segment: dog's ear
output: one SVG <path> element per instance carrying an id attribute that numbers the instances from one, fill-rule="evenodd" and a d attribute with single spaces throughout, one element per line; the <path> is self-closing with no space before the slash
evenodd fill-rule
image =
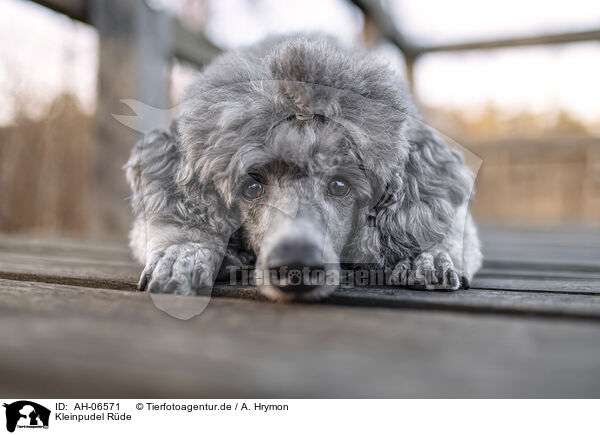
<path id="1" fill-rule="evenodd" d="M 134 216 L 143 216 L 147 220 L 154 219 L 179 222 L 183 221 L 209 227 L 211 222 L 220 222 L 229 228 L 238 225 L 237 215 L 231 213 L 211 184 L 202 182 L 192 171 L 186 155 L 179 143 L 176 125 L 174 123 L 169 132 L 157 130 L 148 133 L 132 148 L 131 157 L 125 166 L 127 179 L 133 192 L 132 201 Z"/>
<path id="2" fill-rule="evenodd" d="M 431 127 L 419 119 L 412 119 L 406 132 L 407 141 L 410 145 L 408 159 L 405 168 L 407 180 L 413 179 L 416 184 L 410 192 L 415 194 L 417 200 L 423 200 L 442 198 L 448 201 L 452 206 L 456 207 L 468 201 L 473 185 L 474 177 L 470 170 L 465 164 L 463 156 L 459 151 L 451 146 Z"/>
<path id="3" fill-rule="evenodd" d="M 161 208 L 165 206 L 166 194 L 175 190 L 175 176 L 180 165 L 181 157 L 173 132 L 168 132 L 160 130 L 154 130 L 145 134 L 143 138 L 136 143 L 131 152 L 130 158 L 124 167 L 127 179 L 133 192 L 132 202 L 135 213 L 157 212 Z"/>
<path id="4" fill-rule="evenodd" d="M 397 262 L 429 249 L 443 240 L 450 230 L 458 207 L 468 201 L 473 186 L 473 177 L 464 163 L 462 155 L 439 138 L 431 128 L 419 121 L 415 121 L 415 125 L 410 126 L 405 133 L 409 148 L 408 156 L 378 195 L 377 201 L 370 209 L 366 210 L 365 225 L 357 237 L 369 252 L 371 257 L 375 256 L 374 249 L 379 249 L 379 266 L 386 265 L 394 266 Z M 375 229 L 376 239 L 373 232 L 369 227 Z"/>

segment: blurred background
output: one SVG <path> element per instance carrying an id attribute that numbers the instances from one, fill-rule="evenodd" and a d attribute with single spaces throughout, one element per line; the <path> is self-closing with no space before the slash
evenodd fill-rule
<path id="1" fill-rule="evenodd" d="M 270 34 L 305 31 L 329 33 L 348 46 L 366 46 L 407 80 L 429 122 L 482 159 L 473 209 L 479 222 L 512 225 L 600 225 L 600 1 L 594 0 L 549 1 L 545 0 L 387 0 L 171 0 L 0 0 L 0 231 L 83 236 L 123 235 L 129 227 L 128 189 L 121 168 L 139 134 L 116 121 L 111 114 L 134 115 L 121 99 L 135 99 L 164 110 L 174 105 L 196 72 L 220 51 L 252 43 Z"/>

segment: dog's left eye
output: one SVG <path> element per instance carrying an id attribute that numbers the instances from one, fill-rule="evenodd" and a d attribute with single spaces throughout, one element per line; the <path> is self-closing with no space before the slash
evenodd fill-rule
<path id="1" fill-rule="evenodd" d="M 246 199 L 250 200 L 254 200 L 258 199 L 264 195 L 265 190 L 263 184 L 257 181 L 253 180 L 246 184 L 243 190 L 243 194 Z"/>
<path id="2" fill-rule="evenodd" d="M 327 189 L 329 194 L 337 197 L 343 197 L 347 195 L 350 191 L 350 184 L 342 179 L 331 179 L 327 185 Z"/>

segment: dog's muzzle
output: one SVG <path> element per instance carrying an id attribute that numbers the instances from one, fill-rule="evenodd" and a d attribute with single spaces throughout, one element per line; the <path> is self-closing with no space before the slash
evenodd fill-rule
<path id="1" fill-rule="evenodd" d="M 267 235 L 262 242 L 256 265 L 260 273 L 259 278 L 263 280 L 259 285 L 262 293 L 271 299 L 288 301 L 295 300 L 319 300 L 334 291 L 337 286 L 332 277 L 339 268 L 339 259 L 327 234 L 327 223 L 322 211 L 319 207 L 309 204 L 299 204 L 298 213 L 276 213 Z"/>

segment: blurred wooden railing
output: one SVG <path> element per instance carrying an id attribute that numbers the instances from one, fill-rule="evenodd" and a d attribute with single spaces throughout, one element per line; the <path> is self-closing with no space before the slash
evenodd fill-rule
<path id="1" fill-rule="evenodd" d="M 473 213 L 479 221 L 487 221 L 517 224 L 522 223 L 549 224 L 583 222 L 600 224 L 600 142 L 597 138 L 591 137 L 565 135 L 552 138 L 525 139 L 515 140 L 505 139 L 469 144 L 468 148 L 483 160 L 483 164 L 477 176 L 476 193 L 472 206 Z"/>
<path id="2" fill-rule="evenodd" d="M 479 219 L 503 222 L 528 222 L 551 223 L 580 221 L 600 223 L 600 140 L 594 137 L 582 135 L 578 137 L 557 137 L 532 140 L 516 137 L 512 139 L 468 144 L 468 148 L 482 158 L 483 164 L 477 178 L 477 193 L 473 206 L 474 213 Z M 363 12 L 370 39 L 385 39 L 396 45 L 405 58 L 407 79 L 410 86 L 415 93 L 415 63 L 426 54 L 545 45 L 553 45 L 591 41 L 600 42 L 600 28 L 580 31 L 436 45 L 422 45 L 406 37 L 398 27 L 394 18 L 381 0 L 349 0 Z"/>
<path id="3" fill-rule="evenodd" d="M 414 74 L 415 64 L 419 58 L 426 54 L 440 52 L 454 52 L 472 50 L 483 50 L 540 45 L 552 45 L 579 42 L 592 41 L 600 42 L 600 28 L 581 31 L 561 33 L 554 33 L 522 37 L 463 42 L 451 44 L 431 45 L 424 45 L 416 43 L 405 36 L 398 27 L 391 13 L 386 9 L 381 0 L 349 0 L 363 12 L 365 19 L 378 29 L 380 36 L 396 45 L 404 55 L 406 66 L 407 79 L 413 91 L 415 79 Z"/>
<path id="4" fill-rule="evenodd" d="M 95 226 L 102 232 L 124 233 L 129 225 L 129 211 L 124 199 L 130 194 L 124 178 L 122 169 L 131 147 L 141 135 L 118 123 L 112 114 L 129 114 L 131 110 L 122 103 L 121 99 L 134 99 L 156 108 L 165 109 L 169 108 L 170 65 L 173 58 L 178 58 L 200 68 L 221 51 L 201 32 L 190 30 L 176 18 L 160 10 L 153 9 L 146 0 L 35 0 L 35 2 L 77 20 L 94 26 L 98 33 L 100 42 L 97 102 L 97 109 L 95 114 L 93 139 L 95 152 L 92 167 L 93 202 Z M 146 112 L 140 124 L 143 132 L 165 123 L 166 111 Z"/>
<path id="5" fill-rule="evenodd" d="M 0 201 L 0 222 L 4 231 L 15 231 L 30 228 L 49 228 L 53 231 L 64 229 L 77 232 L 125 233 L 129 222 L 128 191 L 121 168 L 132 145 L 141 136 L 113 119 L 112 114 L 129 114 L 130 110 L 120 100 L 124 98 L 135 99 L 158 108 L 169 108 L 169 65 L 177 57 L 200 68 L 221 51 L 201 32 L 190 30 L 176 18 L 153 8 L 144 0 L 33 0 L 39 4 L 95 27 L 100 41 L 97 104 L 94 119 L 83 122 L 76 117 L 65 119 L 62 133 L 49 125 L 27 126 L 40 137 L 27 145 L 21 140 L 11 140 L 11 147 L 4 147 L 0 179 L 4 199 Z M 581 151 L 544 148 L 544 143 L 533 145 L 517 139 L 512 146 L 493 144 L 471 149 L 484 159 L 484 166 L 479 176 L 479 195 L 474 205 L 475 211 L 484 218 L 533 220 L 545 218 L 552 221 L 576 218 L 596 220 L 599 215 L 598 192 L 598 142 Z M 600 29 L 568 33 L 429 46 L 417 44 L 404 36 L 380 0 L 350 0 L 365 14 L 365 22 L 378 36 L 394 43 L 404 54 L 409 82 L 414 83 L 414 63 L 428 53 L 451 52 L 592 41 L 600 41 Z M 21 178 L 35 172 L 34 163 L 47 173 L 54 167 L 61 178 L 55 182 L 29 176 L 26 181 L 8 178 L 10 174 L 22 174 Z M 53 152 L 40 141 L 48 139 L 47 129 L 52 129 L 56 141 L 69 151 L 67 159 L 62 151 Z M 144 120 L 148 128 L 158 125 L 161 120 L 150 117 Z M 94 131 L 90 141 L 86 140 L 82 129 L 84 125 Z M 19 132 L 6 130 L 1 137 L 14 137 Z M 525 144 L 528 150 L 527 165 L 522 161 Z M 52 207 L 44 202 L 55 196 Z M 69 189 L 78 193 L 66 193 L 60 189 Z M 571 158 L 564 160 L 563 153 L 571 154 Z"/>

